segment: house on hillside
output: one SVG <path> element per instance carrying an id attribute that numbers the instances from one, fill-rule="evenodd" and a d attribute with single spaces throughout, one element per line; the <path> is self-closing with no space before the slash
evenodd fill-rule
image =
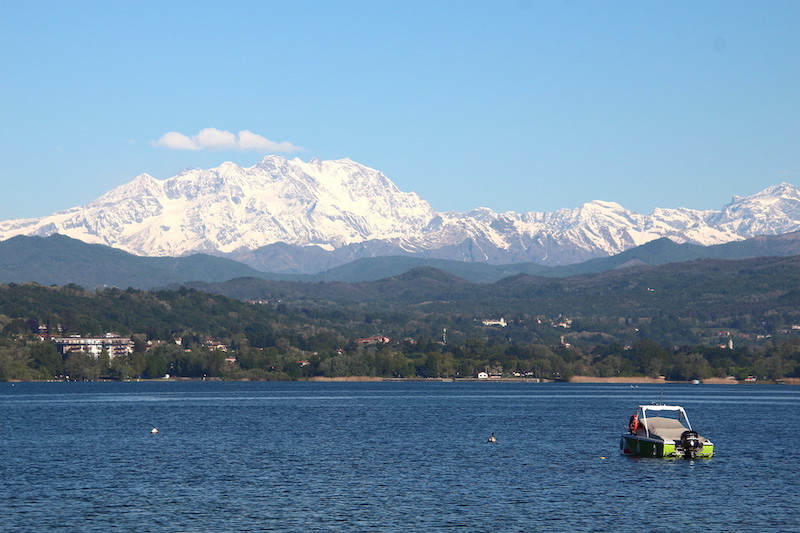
<path id="1" fill-rule="evenodd" d="M 224 344 L 217 341 L 214 339 L 210 338 L 206 340 L 206 344 L 207 348 L 211 351 L 216 351 L 227 352 L 229 348 Z"/>
<path id="2" fill-rule="evenodd" d="M 557 320 L 552 323 L 553 327 L 559 328 L 569 329 L 572 325 L 572 319 L 564 316 L 560 316 Z"/>
<path id="3" fill-rule="evenodd" d="M 371 336 L 373 337 L 360 338 L 355 341 L 359 344 L 366 345 L 384 344 L 388 344 L 391 340 L 390 338 L 383 336 Z"/>

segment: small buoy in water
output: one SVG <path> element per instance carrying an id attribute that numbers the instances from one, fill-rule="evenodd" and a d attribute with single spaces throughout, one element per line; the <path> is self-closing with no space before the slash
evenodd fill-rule
<path id="1" fill-rule="evenodd" d="M 600 459 L 606 459 L 606 457 L 602 456 L 601 455 Z"/>
<path id="2" fill-rule="evenodd" d="M 153 427 L 150 432 L 152 434 L 158 434 L 159 432 L 157 428 Z"/>
<path id="3" fill-rule="evenodd" d="M 497 441 L 496 437 L 495 436 L 493 432 L 490 437 L 488 439 L 488 443 L 496 443 Z"/>

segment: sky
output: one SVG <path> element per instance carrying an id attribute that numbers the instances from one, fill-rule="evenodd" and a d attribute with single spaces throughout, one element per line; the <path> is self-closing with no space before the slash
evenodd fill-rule
<path id="1" fill-rule="evenodd" d="M 496 211 L 549 212 L 595 200 L 613 201 L 645 215 L 657 208 L 721 209 L 735 195 L 746 196 L 785 181 L 800 186 L 800 4 L 795 0 L 677 0 L 666 2 L 582 0 L 391 0 L 59 1 L 0 0 L 0 220 L 43 216 L 87 203 L 144 172 L 163 180 L 191 168 L 213 168 L 228 160 L 247 168 L 271 153 L 304 160 L 348 158 L 382 172 L 403 191 L 415 191 L 438 211 L 465 211 L 484 206 Z"/>

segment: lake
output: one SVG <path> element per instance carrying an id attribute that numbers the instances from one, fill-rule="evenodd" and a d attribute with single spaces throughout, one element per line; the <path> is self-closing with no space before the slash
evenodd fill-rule
<path id="1" fill-rule="evenodd" d="M 673 385 L 402 382 L 368 383 L 243 382 L 129 382 L 121 383 L 0 383 L 0 517 L 4 531 L 157 532 L 343 531 L 638 531 L 800 531 L 797 493 L 800 488 L 800 387 L 747 385 Z M 619 438 L 637 405 L 657 401 L 684 405 L 695 429 L 715 442 L 715 458 L 695 461 L 628 458 L 619 453 Z M 493 432 L 498 443 L 486 443 Z"/>

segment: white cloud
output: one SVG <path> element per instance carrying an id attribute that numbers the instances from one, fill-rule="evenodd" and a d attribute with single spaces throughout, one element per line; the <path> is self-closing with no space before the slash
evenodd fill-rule
<path id="1" fill-rule="evenodd" d="M 162 136 L 159 140 L 152 143 L 156 146 L 177 150 L 198 150 L 199 148 L 195 146 L 194 142 L 187 136 L 177 132 L 168 132 Z"/>
<path id="2" fill-rule="evenodd" d="M 239 131 L 238 136 L 234 133 L 213 128 L 205 128 L 196 135 L 190 136 L 177 132 L 168 132 L 152 144 L 156 146 L 176 150 L 203 150 L 207 151 L 228 150 L 267 152 L 295 152 L 303 149 L 287 141 L 275 142 L 248 130 Z"/>
<path id="3" fill-rule="evenodd" d="M 273 152 L 294 152 L 302 149 L 295 146 L 291 143 L 285 141 L 277 143 L 248 130 L 239 131 L 239 149 L 242 150 L 268 151 Z"/>
<path id="4" fill-rule="evenodd" d="M 195 144 L 202 150 L 221 150 L 238 149 L 238 140 L 235 134 L 227 131 L 223 131 L 212 128 L 205 128 L 192 138 Z"/>

